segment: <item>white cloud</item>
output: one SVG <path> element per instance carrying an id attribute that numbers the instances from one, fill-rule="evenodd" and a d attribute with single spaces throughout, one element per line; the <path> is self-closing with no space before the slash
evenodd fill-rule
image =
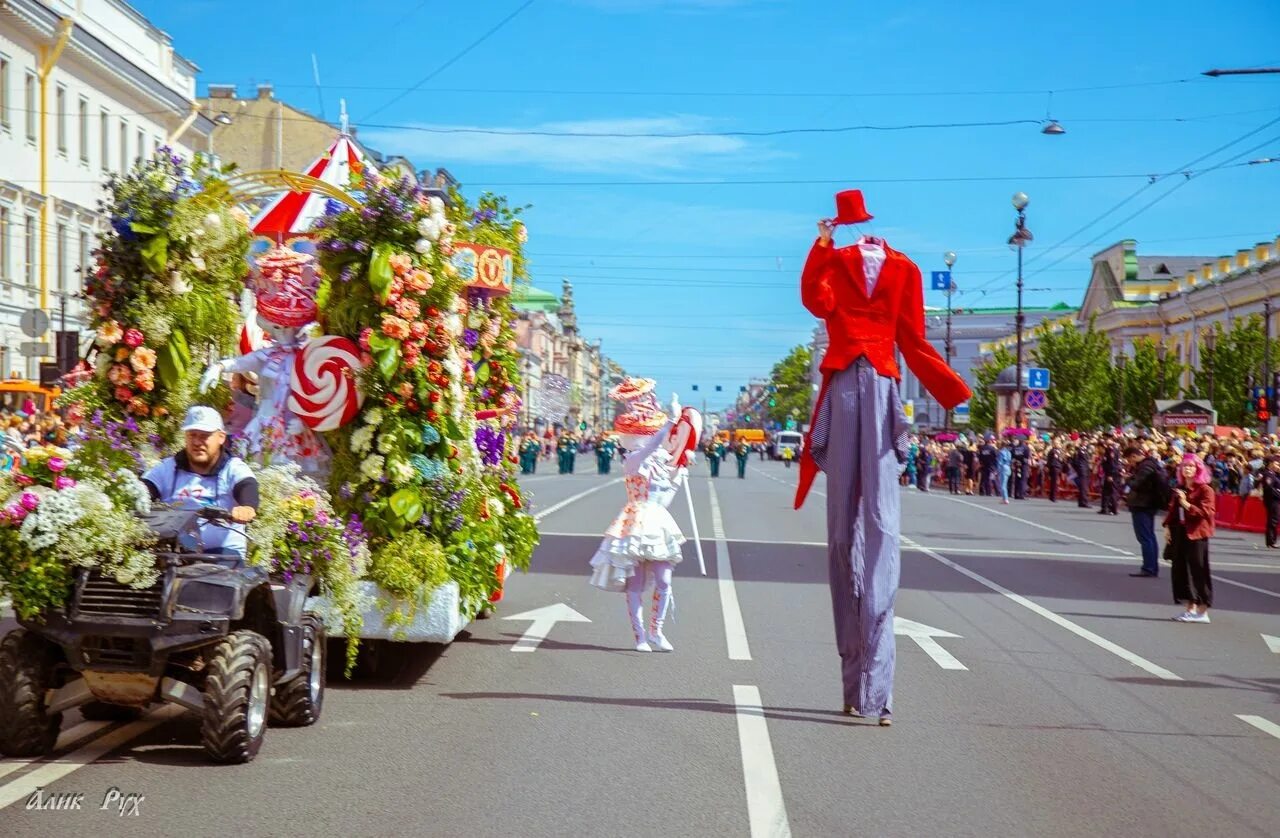
<path id="1" fill-rule="evenodd" d="M 709 130 L 707 119 L 695 116 L 673 116 L 669 117 L 608 119 L 544 123 L 520 128 L 487 126 L 418 124 L 407 128 L 362 131 L 362 138 L 387 154 L 400 154 L 433 164 L 454 165 L 461 162 L 537 166 L 566 171 L 599 172 L 624 172 L 641 177 L 647 172 L 669 173 L 703 166 L 712 160 L 733 157 L 736 163 L 743 162 L 744 155 L 758 161 L 775 155 L 752 147 L 743 138 L 718 136 L 662 137 L 554 136 L 508 133 L 488 134 L 466 133 L 436 133 L 440 129 L 481 128 L 485 130 L 596 134 L 685 133 Z"/>

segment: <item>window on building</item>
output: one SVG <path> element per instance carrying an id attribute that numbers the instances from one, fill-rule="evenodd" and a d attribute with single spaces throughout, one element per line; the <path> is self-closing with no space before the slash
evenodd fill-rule
<path id="1" fill-rule="evenodd" d="M 10 62 L 7 57 L 0 55 L 0 128 L 9 129 L 10 125 L 10 107 L 9 74 Z"/>
<path id="2" fill-rule="evenodd" d="M 72 291 L 78 294 L 83 290 L 87 273 L 92 270 L 90 246 L 90 231 L 82 227 L 79 232 L 79 272 L 79 279 Z"/>
<path id="3" fill-rule="evenodd" d="M 128 122 L 122 118 L 119 125 L 119 158 L 120 166 L 119 170 L 122 175 L 129 170 L 128 139 Z"/>
<path id="4" fill-rule="evenodd" d="M 0 205 L 0 284 L 0 293 L 7 292 L 9 288 L 8 284 L 10 277 L 10 250 L 11 234 L 9 210 L 7 206 Z"/>
<path id="5" fill-rule="evenodd" d="M 36 76 L 29 72 L 25 76 L 25 95 L 24 99 L 25 109 L 25 135 L 27 140 L 34 143 L 37 135 L 36 130 L 37 113 Z"/>
<path id="6" fill-rule="evenodd" d="M 88 163 L 89 159 L 89 104 L 87 98 L 80 96 L 78 105 L 79 127 L 79 158 L 82 163 Z"/>
<path id="7" fill-rule="evenodd" d="M 68 149 L 67 122 L 67 92 L 64 86 L 58 85 L 55 92 L 56 124 L 57 151 L 65 155 Z"/>
<path id="8" fill-rule="evenodd" d="M 100 112 L 100 164 L 102 171 L 106 172 L 110 170 L 110 119 L 108 111 L 103 108 Z"/>
<path id="9" fill-rule="evenodd" d="M 135 162 L 140 165 L 142 162 L 146 153 L 145 148 L 145 144 L 146 138 L 143 130 L 139 128 L 136 133 L 136 155 Z"/>
<path id="10" fill-rule="evenodd" d="M 61 294 L 67 290 L 67 240 L 68 232 L 66 223 L 59 222 L 56 227 L 55 246 L 55 277 L 57 291 Z"/>
<path id="11" fill-rule="evenodd" d="M 36 233 L 38 221 L 37 217 L 33 215 L 27 215 L 25 219 L 24 264 L 24 272 L 23 277 L 28 289 L 34 288 L 36 283 L 37 265 L 37 240 Z"/>

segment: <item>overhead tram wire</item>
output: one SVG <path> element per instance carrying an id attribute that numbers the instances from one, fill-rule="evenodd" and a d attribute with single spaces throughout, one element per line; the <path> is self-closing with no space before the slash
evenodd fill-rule
<path id="1" fill-rule="evenodd" d="M 1024 267 L 1028 266 L 1041 258 L 1046 254 L 1061 247 L 1063 243 L 1083 233 L 1160 182 L 1174 175 L 1180 174 L 1201 162 L 1279 123 L 1279 116 L 1224 144 L 1181 165 L 1159 176 L 1152 175 L 1149 182 L 1065 237 L 1062 241 L 1046 250 L 1035 254 L 1024 263 Z M 1006 271 L 1004 274 L 961 292 L 976 293 L 1012 276 L 1013 271 Z M 1229 167 L 1224 165 L 1210 168 L 1206 172 Z M 1229 159 L 1234 160 L 1243 155 L 1238 155 Z M 1095 239 L 1083 245 L 1092 244 Z"/>
<path id="2" fill-rule="evenodd" d="M 368 113 L 362 123 L 367 124 L 367 119 L 385 110 L 421 87 L 460 60 L 531 6 L 536 0 L 527 0 L 465 47 L 438 66 L 416 83 L 390 99 L 378 108 Z"/>

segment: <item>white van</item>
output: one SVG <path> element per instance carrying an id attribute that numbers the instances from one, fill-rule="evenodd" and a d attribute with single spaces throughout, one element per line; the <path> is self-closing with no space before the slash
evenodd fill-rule
<path id="1" fill-rule="evenodd" d="M 774 434 L 775 450 L 775 457 L 781 458 L 783 450 L 788 448 L 792 449 L 797 460 L 803 448 L 804 436 L 800 432 L 794 431 L 781 431 Z"/>

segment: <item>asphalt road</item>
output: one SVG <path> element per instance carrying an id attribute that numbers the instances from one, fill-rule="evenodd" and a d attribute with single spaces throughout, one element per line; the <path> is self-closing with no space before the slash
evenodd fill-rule
<path id="1" fill-rule="evenodd" d="M 474 624 L 451 646 L 387 646 L 377 676 L 332 681 L 321 721 L 309 729 L 272 729 L 256 762 L 235 768 L 206 765 L 190 715 L 85 730 L 52 761 L 0 764 L 1 835 L 302 835 L 560 836 L 1131 835 L 1277 835 L 1280 823 L 1280 658 L 1263 637 L 1280 635 L 1280 559 L 1251 536 L 1224 533 L 1212 546 L 1218 602 L 1209 625 L 1176 624 L 1166 565 L 1159 580 L 1129 578 L 1137 563 L 1129 520 L 1037 501 L 1002 506 L 992 500 L 904 490 L 900 629 L 923 637 L 899 636 L 893 728 L 882 728 L 843 716 L 826 578 L 824 496 L 815 493 L 803 511 L 790 509 L 796 470 L 752 460 L 746 479 L 709 479 L 701 465 L 692 489 L 709 575 L 700 576 L 692 543 L 676 573 L 672 654 L 633 652 L 622 597 L 588 587 L 586 563 L 623 498 L 617 477 L 537 475 L 529 484 L 545 535 L 530 574 L 513 576 L 497 616 Z M 533 621 L 513 616 L 560 603 L 590 622 L 556 622 L 534 652 L 511 652 Z M 34 787 L 85 794 L 85 811 L 26 811 Z M 134 816 L 97 808 L 111 788 L 144 796 Z M 672 512 L 690 536 L 686 502 L 679 497 Z"/>

